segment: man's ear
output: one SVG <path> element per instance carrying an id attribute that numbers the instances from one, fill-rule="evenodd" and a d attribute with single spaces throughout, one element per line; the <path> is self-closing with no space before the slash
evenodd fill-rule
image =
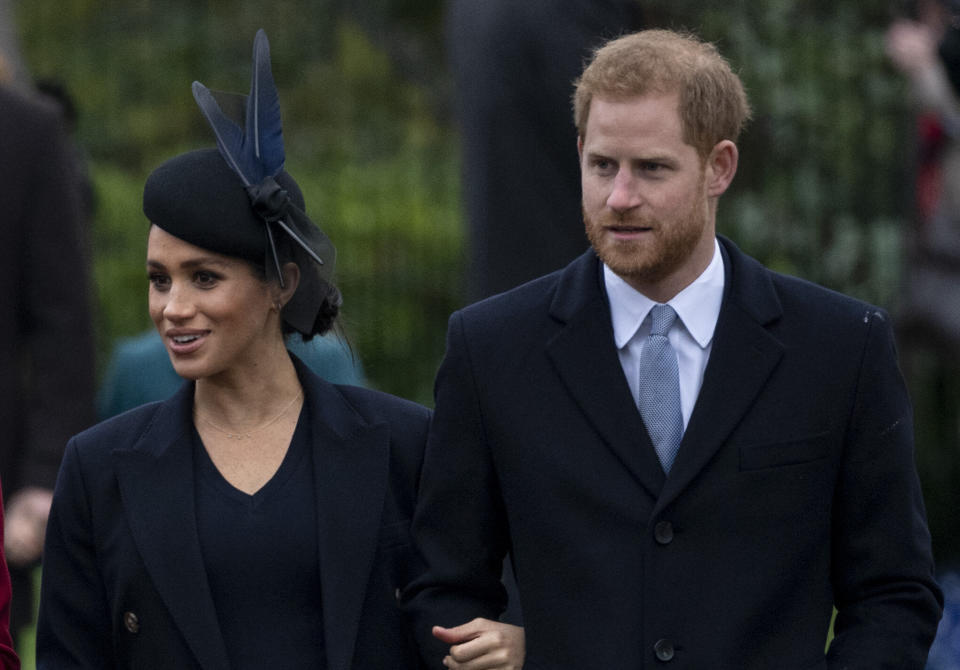
<path id="1" fill-rule="evenodd" d="M 577 145 L 578 157 L 582 162 L 583 144 L 583 137 L 578 134 L 577 141 Z"/>
<path id="2" fill-rule="evenodd" d="M 714 146 L 706 160 L 705 171 L 705 183 L 708 196 L 717 197 L 723 194 L 727 189 L 735 176 L 738 162 L 738 150 L 736 144 L 729 140 L 722 140 Z"/>

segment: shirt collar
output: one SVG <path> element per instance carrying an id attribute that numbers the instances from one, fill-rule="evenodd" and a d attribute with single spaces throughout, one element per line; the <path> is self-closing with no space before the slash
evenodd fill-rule
<path id="1" fill-rule="evenodd" d="M 673 307 L 686 329 L 701 348 L 705 348 L 711 343 L 721 307 L 725 279 L 724 264 L 718 243 L 715 239 L 713 258 L 702 274 L 667 303 Z M 636 290 L 604 264 L 603 269 L 605 285 L 611 310 L 612 321 L 616 346 L 621 349 L 632 339 L 649 312 L 656 303 Z"/>

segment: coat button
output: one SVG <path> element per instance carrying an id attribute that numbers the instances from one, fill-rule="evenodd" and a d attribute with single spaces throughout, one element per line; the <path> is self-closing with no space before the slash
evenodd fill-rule
<path id="1" fill-rule="evenodd" d="M 667 662 L 673 659 L 675 652 L 673 643 L 665 639 L 660 639 L 654 644 L 654 649 L 657 659 L 663 662 Z"/>
<path id="2" fill-rule="evenodd" d="M 131 633 L 134 634 L 138 633 L 140 629 L 140 625 L 138 617 L 133 611 L 128 611 L 123 614 L 123 620 L 125 628 Z"/>
<path id="3" fill-rule="evenodd" d="M 661 521 L 656 524 L 654 531 L 654 535 L 656 542 L 662 545 L 666 545 L 672 542 L 674 538 L 674 531 L 671 523 L 667 521 Z"/>

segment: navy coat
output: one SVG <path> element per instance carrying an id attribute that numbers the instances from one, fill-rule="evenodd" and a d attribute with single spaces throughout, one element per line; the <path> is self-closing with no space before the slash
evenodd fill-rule
<path id="1" fill-rule="evenodd" d="M 56 489 L 46 540 L 37 641 L 38 669 L 105 668 L 228 670 L 228 659 L 205 574 L 196 527 L 191 433 L 193 384 L 187 384 L 171 398 L 130 411 L 77 435 L 68 443 Z M 415 647 L 396 602 L 396 595 L 418 570 L 408 536 L 430 413 L 426 408 L 376 391 L 326 383 L 296 361 L 311 417 L 325 644 L 328 670 L 402 670 L 419 667 Z"/>
<path id="2" fill-rule="evenodd" d="M 599 261 L 591 250 L 562 270 L 456 313 L 450 319 L 446 355 L 437 378 L 435 413 L 425 459 L 413 535 L 428 568 L 406 593 L 422 644 L 438 662 L 445 649 L 431 641 L 428 626 L 496 616 L 503 605 L 498 566 L 505 551 L 512 554 L 527 635 L 527 669 L 552 670 L 672 668 L 725 670 L 922 668 L 941 613 L 941 594 L 934 581 L 929 535 L 913 459 L 911 409 L 897 364 L 889 319 L 877 308 L 799 280 L 772 273 L 721 238 L 726 274 L 725 294 L 701 391 L 669 477 L 662 471 L 619 364 Z M 833 605 L 839 610 L 833 645 L 824 653 Z"/>

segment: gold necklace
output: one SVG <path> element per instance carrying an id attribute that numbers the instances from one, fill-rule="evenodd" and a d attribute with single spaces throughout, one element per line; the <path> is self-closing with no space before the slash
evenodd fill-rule
<path id="1" fill-rule="evenodd" d="M 297 401 L 302 398 L 302 390 L 281 410 L 281 412 L 266 422 L 246 432 L 233 432 L 219 426 L 195 408 L 195 415 L 205 423 L 219 432 L 224 434 L 227 438 L 237 440 L 250 439 L 252 435 L 261 431 L 272 425 L 281 419 Z"/>

